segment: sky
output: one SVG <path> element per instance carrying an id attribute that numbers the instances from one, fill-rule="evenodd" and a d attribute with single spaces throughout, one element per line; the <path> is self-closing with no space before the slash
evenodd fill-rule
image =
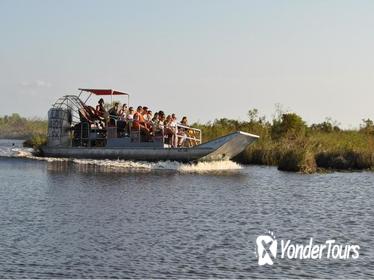
<path id="1" fill-rule="evenodd" d="M 17 112 L 24 116 L 46 118 L 48 109 L 60 96 L 78 93 L 77 88 L 112 88 L 131 93 L 131 105 L 146 105 L 152 109 L 189 116 L 190 121 L 205 122 L 224 117 L 245 120 L 249 109 L 256 108 L 270 120 L 273 116 L 276 104 L 280 104 L 285 111 L 297 112 L 310 124 L 324 121 L 327 116 L 348 128 L 358 126 L 363 118 L 374 118 L 374 1 L 347 0 L 292 0 L 242 0 L 223 1 L 217 0 L 138 0 L 104 1 L 0 0 L 0 116 Z"/>

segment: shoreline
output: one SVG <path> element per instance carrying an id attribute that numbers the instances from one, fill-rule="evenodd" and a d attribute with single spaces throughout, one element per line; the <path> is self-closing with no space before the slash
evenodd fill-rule
<path id="1" fill-rule="evenodd" d="M 345 130 L 338 127 L 337 122 L 328 119 L 321 123 L 308 125 L 300 116 L 294 113 L 277 112 L 273 120 L 267 121 L 265 117 L 259 115 L 258 110 L 254 109 L 248 111 L 249 120 L 241 121 L 225 118 L 217 119 L 213 122 L 191 124 L 191 126 L 202 130 L 203 142 L 205 142 L 238 130 L 255 134 L 260 136 L 259 140 L 247 147 L 247 149 L 232 160 L 244 165 L 251 164 L 271 166 L 275 166 L 282 171 L 298 172 L 307 174 L 340 171 L 351 171 L 374 170 L 374 122 L 369 119 L 364 119 L 358 130 Z M 24 141 L 24 147 L 32 147 L 37 151 L 39 147 L 46 143 L 47 125 L 47 120 L 35 120 L 23 118 L 16 113 L 7 118 L 7 123 L 0 123 L 0 139 L 8 139 L 20 141 Z"/>

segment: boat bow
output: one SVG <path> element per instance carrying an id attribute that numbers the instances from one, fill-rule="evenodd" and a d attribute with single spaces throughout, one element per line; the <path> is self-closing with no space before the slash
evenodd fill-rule
<path id="1" fill-rule="evenodd" d="M 197 146 L 193 149 L 198 149 L 205 148 L 210 149 L 213 151 L 200 159 L 202 161 L 223 160 L 227 160 L 231 159 L 243 151 L 244 151 L 247 146 L 257 140 L 259 136 L 241 131 L 237 131 L 221 137 L 220 137 L 200 145 Z"/>

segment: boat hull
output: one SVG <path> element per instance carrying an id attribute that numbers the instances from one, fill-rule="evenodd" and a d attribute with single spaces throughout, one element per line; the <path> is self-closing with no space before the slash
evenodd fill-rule
<path id="1" fill-rule="evenodd" d="M 48 146 L 42 147 L 42 155 L 48 157 L 55 157 L 74 158 L 126 160 L 147 161 L 163 161 L 167 160 L 184 162 L 197 161 L 229 160 L 244 150 L 248 145 L 257 140 L 258 136 L 238 131 L 227 135 L 197 146 L 190 148 L 166 148 L 144 147 L 70 147 Z"/>

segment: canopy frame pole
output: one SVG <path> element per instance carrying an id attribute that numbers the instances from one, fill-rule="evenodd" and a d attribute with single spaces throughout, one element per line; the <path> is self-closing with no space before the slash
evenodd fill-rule
<path id="1" fill-rule="evenodd" d="M 86 104 L 88 100 L 89 100 L 92 94 L 91 92 L 85 101 L 84 104 Z"/>

